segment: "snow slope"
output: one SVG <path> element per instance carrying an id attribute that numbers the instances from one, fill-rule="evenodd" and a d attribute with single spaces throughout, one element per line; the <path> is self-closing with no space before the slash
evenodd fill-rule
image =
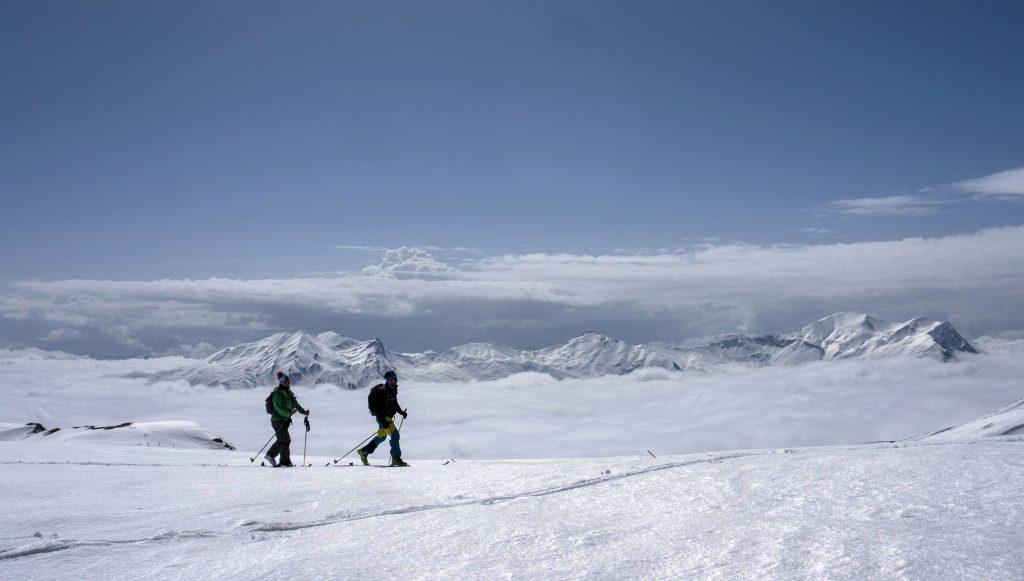
<path id="1" fill-rule="evenodd" d="M 928 442 L 958 442 L 973 441 L 985 438 L 1018 435 L 1024 435 L 1024 399 L 1007 406 L 985 414 L 974 420 L 963 424 L 943 429 L 913 438 L 912 440 Z"/>
<path id="2" fill-rule="evenodd" d="M 201 426 L 191 421 L 162 421 L 141 423 L 127 422 L 111 425 L 91 425 L 68 428 L 53 427 L 48 429 L 39 423 L 19 424 L 0 424 L 0 441 L 41 441 L 55 442 L 82 441 L 110 445 L 180 448 L 235 449 L 233 445 L 223 439 L 214 435 Z"/>
<path id="3" fill-rule="evenodd" d="M 437 352 L 397 353 L 387 350 L 379 339 L 361 341 L 326 332 L 316 336 L 300 332 L 292 334 L 283 333 L 219 351 L 202 361 L 150 375 L 151 381 L 185 380 L 192 384 L 219 385 L 236 388 L 272 383 L 276 369 L 285 370 L 295 383 L 329 383 L 348 388 L 364 388 L 379 382 L 383 371 L 396 368 L 403 377 L 421 381 L 477 381 L 498 379 L 525 372 L 540 372 L 556 378 L 584 378 L 626 374 L 641 368 L 659 368 L 677 371 L 704 370 L 728 364 L 761 365 L 789 365 L 825 359 L 866 358 L 874 359 L 908 355 L 950 360 L 960 353 L 978 352 L 948 323 L 919 318 L 903 323 L 890 323 L 863 314 L 839 313 L 826 317 L 792 334 L 756 336 L 734 335 L 697 347 L 666 343 L 633 344 L 588 331 L 564 344 L 537 350 L 521 350 L 484 343 L 467 344 Z"/>
<path id="4" fill-rule="evenodd" d="M 0 487 L 5 491 L 0 550 L 3 577 L 13 579 L 253 579 L 350 579 L 639 578 L 1020 579 L 1024 574 L 1024 501 L 1024 441 L 1009 436 L 973 444 L 912 444 L 737 451 L 655 458 L 643 456 L 580 460 L 418 461 L 409 470 L 350 467 L 278 469 L 252 467 L 243 452 L 90 446 L 82 443 L 0 442 Z"/>
<path id="5" fill-rule="evenodd" d="M 16 441 L 24 439 L 38 433 L 46 431 L 42 424 L 34 423 L 0 423 L 0 441 Z"/>

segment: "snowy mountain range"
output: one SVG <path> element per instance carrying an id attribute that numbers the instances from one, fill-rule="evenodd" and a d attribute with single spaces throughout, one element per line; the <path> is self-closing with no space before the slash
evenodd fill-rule
<path id="1" fill-rule="evenodd" d="M 589 331 L 563 344 L 536 350 L 522 350 L 485 343 L 471 343 L 443 350 L 418 353 L 399 353 L 388 350 L 379 339 L 361 341 L 329 332 L 313 335 L 302 332 L 276 334 L 261 340 L 224 349 L 195 364 L 150 374 L 150 381 L 185 380 L 193 384 L 220 385 L 235 388 L 248 388 L 273 382 L 275 370 L 285 370 L 295 383 L 329 383 L 357 390 L 377 383 L 385 370 L 396 369 L 403 378 L 427 381 L 462 381 L 499 379 L 520 372 L 541 372 L 557 378 L 581 378 L 628 373 L 640 368 L 650 367 L 681 371 L 706 369 L 724 364 L 767 365 L 789 365 L 818 360 L 861 358 L 881 358 L 905 355 L 932 357 L 945 361 L 977 350 L 948 323 L 920 318 L 893 324 L 864 314 L 838 313 L 823 318 L 793 333 L 757 336 L 733 335 L 697 347 L 661 342 L 634 344 Z"/>

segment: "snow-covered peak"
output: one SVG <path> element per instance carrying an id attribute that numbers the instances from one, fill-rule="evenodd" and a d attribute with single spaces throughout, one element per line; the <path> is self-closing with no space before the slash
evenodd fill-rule
<path id="1" fill-rule="evenodd" d="M 622 343 L 620 340 L 613 337 L 589 331 L 571 339 L 565 344 L 558 348 L 583 349 L 603 348 L 617 345 Z"/>
<path id="2" fill-rule="evenodd" d="M 789 362 L 804 361 L 809 358 L 828 359 L 859 357 L 871 354 L 877 356 L 887 356 L 903 354 L 918 355 L 933 355 L 943 359 L 950 359 L 958 352 L 978 352 L 947 322 L 941 322 L 922 317 L 918 317 L 902 323 L 892 323 L 865 314 L 842 312 L 825 317 L 803 328 L 792 336 L 796 342 L 775 357 L 776 362 Z"/>
<path id="3" fill-rule="evenodd" d="M 216 352 L 197 364 L 151 375 L 153 381 L 184 379 L 194 384 L 222 385 L 241 388 L 274 384 L 276 371 L 284 371 L 294 383 L 331 383 L 355 389 L 372 385 L 385 371 L 394 367 L 386 348 L 380 338 L 361 341 L 330 332 L 314 335 L 300 331 L 295 333 L 279 333 L 254 342 L 238 345 Z"/>
<path id="4" fill-rule="evenodd" d="M 830 315 L 802 328 L 797 334 L 797 338 L 815 344 L 843 344 L 873 335 L 887 328 L 890 324 L 865 314 L 846 312 L 841 312 Z"/>

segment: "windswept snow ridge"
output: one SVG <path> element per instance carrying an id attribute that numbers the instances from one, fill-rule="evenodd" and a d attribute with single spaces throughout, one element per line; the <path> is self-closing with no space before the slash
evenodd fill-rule
<path id="1" fill-rule="evenodd" d="M 166 448 L 235 449 L 234 445 L 216 436 L 192 421 L 162 421 L 143 423 L 125 422 L 120 424 L 103 426 L 77 426 L 68 429 L 56 428 L 47 429 L 39 423 L 17 424 L 0 424 L 0 441 L 15 441 L 28 440 L 32 442 L 87 442 L 91 443 Z"/>
<path id="2" fill-rule="evenodd" d="M 34 434 L 40 433 L 46 430 L 40 423 L 33 423 L 24 424 L 0 423 L 0 441 L 16 441 L 25 439 Z"/>
<path id="3" fill-rule="evenodd" d="M 726 364 L 762 365 L 789 365 L 825 359 L 884 358 L 904 355 L 932 357 L 947 361 L 960 353 L 978 353 L 949 323 L 918 318 L 902 323 L 890 323 L 864 314 L 836 313 L 789 334 L 756 336 L 734 335 L 697 347 L 668 343 L 633 344 L 589 331 L 563 344 L 537 350 L 521 350 L 484 343 L 465 344 L 438 352 L 398 353 L 387 350 L 379 339 L 360 341 L 329 332 L 318 335 L 281 333 L 258 341 L 224 349 L 195 364 L 150 374 L 151 381 L 185 380 L 194 385 L 221 385 L 233 388 L 247 388 L 272 382 L 276 369 L 287 372 L 295 383 L 329 383 L 356 390 L 375 384 L 386 369 L 397 369 L 404 377 L 424 381 L 473 381 L 498 379 L 525 372 L 541 372 L 556 378 L 584 378 L 625 374 L 641 368 L 661 368 L 675 371 L 698 370 Z"/>

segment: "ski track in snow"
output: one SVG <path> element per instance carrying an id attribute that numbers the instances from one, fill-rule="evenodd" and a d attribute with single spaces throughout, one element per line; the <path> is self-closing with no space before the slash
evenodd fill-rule
<path id="1" fill-rule="evenodd" d="M 20 461 L 0 461 L 0 465 L 71 465 L 82 466 L 137 467 L 185 467 L 189 468 L 202 467 L 244 468 L 251 467 L 244 465 L 220 464 L 212 464 L 208 463 L 198 464 L 175 464 L 153 463 L 129 463 L 86 461 L 36 461 L 32 462 Z"/>
<path id="2" fill-rule="evenodd" d="M 528 498 L 537 498 L 599 485 L 612 481 L 641 476 L 661 471 L 740 458 L 781 452 L 792 453 L 789 449 L 782 451 L 767 450 L 714 455 L 697 459 L 668 463 L 622 473 L 579 480 L 565 484 L 520 492 L 458 502 L 426 504 L 370 513 L 344 516 L 330 515 L 325 519 L 300 523 L 263 523 L 252 520 L 240 523 L 240 527 L 249 527 L 247 531 L 264 532 L 286 532 L 327 526 L 368 519 L 470 506 L 490 506 L 498 503 Z M 156 536 L 140 539 L 51 540 L 0 551 L 0 561 L 79 548 L 127 545 L 220 537 L 238 533 L 207 531 L 170 531 Z M 110 466 L 161 467 L 219 467 L 252 468 L 242 465 L 185 464 L 74 462 L 15 462 L 7 461 L 0 464 Z"/>
<path id="3" fill-rule="evenodd" d="M 439 503 L 407 507 L 372 513 L 333 518 L 303 523 L 269 523 L 263 524 L 251 523 L 252 530 L 263 532 L 275 532 L 297 530 L 327 526 L 334 524 L 387 516 L 406 514 L 474 505 L 490 506 L 497 503 L 526 498 L 542 497 L 602 484 L 610 481 L 644 475 L 659 471 L 750 456 L 768 454 L 772 452 L 758 451 L 714 456 L 700 459 L 669 463 L 624 473 L 579 480 L 571 483 L 512 494 L 500 495 L 484 498 L 452 503 Z"/>
<path id="4" fill-rule="evenodd" d="M 169 531 L 162 534 L 142 539 L 101 540 L 52 540 L 37 544 L 0 551 L 0 560 L 7 560 L 47 553 L 52 553 L 72 549 L 86 547 L 101 547 L 117 545 L 134 545 L 151 542 L 182 540 L 189 540 L 199 538 L 207 538 L 217 536 L 215 533 L 207 531 L 187 531 L 181 532 Z"/>

